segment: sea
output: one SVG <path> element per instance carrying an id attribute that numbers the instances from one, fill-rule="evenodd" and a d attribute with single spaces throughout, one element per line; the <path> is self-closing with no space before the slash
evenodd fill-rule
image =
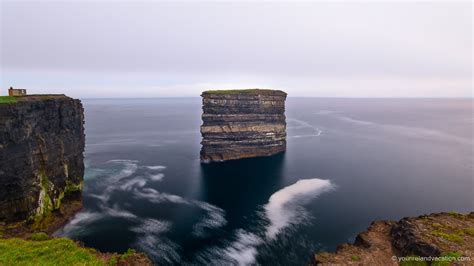
<path id="1" fill-rule="evenodd" d="M 120 99 L 84 99 L 86 136 L 84 190 L 83 194 L 84 208 L 55 235 L 69 237 L 104 252 L 123 252 L 131 248 L 147 254 L 157 265 L 307 265 L 318 251 L 334 251 L 339 243 L 351 242 L 375 220 L 393 220 L 435 212 L 469 212 L 474 210 L 473 173 L 473 99 L 339 98 L 288 98 L 286 105 L 287 129 L 287 152 L 274 156 L 204 164 L 199 161 L 201 113 L 201 98 Z"/>

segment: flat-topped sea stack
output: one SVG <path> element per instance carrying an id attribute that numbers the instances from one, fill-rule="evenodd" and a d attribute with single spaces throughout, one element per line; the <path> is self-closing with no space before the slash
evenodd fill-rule
<path id="1" fill-rule="evenodd" d="M 83 153 L 85 144 L 83 107 L 80 101 L 63 95 L 31 95 L 29 96 L 0 96 L 0 224 L 5 223 L 28 221 L 38 226 L 47 220 L 51 220 L 51 214 L 60 210 L 69 198 L 76 200 L 80 198 L 84 171 Z"/>
<path id="2" fill-rule="evenodd" d="M 254 157 L 268 156 L 283 152 L 286 148 L 286 131 L 285 102 L 287 94 L 279 90 L 255 89 L 245 90 L 216 90 L 204 91 L 201 96 L 203 97 L 203 110 L 201 131 L 202 137 L 201 161 L 206 162 L 231 160 Z"/>

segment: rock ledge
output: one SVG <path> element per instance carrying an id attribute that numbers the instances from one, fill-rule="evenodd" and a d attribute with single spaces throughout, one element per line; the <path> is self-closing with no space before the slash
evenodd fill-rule
<path id="1" fill-rule="evenodd" d="M 410 218 L 404 218 L 397 222 L 391 221 L 377 221 L 372 223 L 367 230 L 357 236 L 354 244 L 341 244 L 334 253 L 322 252 L 316 254 L 313 263 L 315 265 L 399 265 L 398 261 L 393 259 L 412 256 L 417 257 L 448 257 L 452 258 L 461 257 L 469 257 L 471 261 L 456 262 L 456 265 L 470 265 L 474 264 L 474 213 L 466 214 L 452 213 L 439 213 Z"/>

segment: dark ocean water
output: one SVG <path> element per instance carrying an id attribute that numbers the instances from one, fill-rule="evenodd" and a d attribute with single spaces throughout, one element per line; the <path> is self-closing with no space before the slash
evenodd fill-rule
<path id="1" fill-rule="evenodd" d="M 74 238 L 102 251 L 123 252 L 130 247 L 145 252 L 158 264 L 225 264 L 305 265 L 317 250 L 334 250 L 337 244 L 353 240 L 357 233 L 366 229 L 372 220 L 399 218 L 433 212 L 448 211 L 473 211 L 473 101 L 464 99 L 354 99 L 288 98 L 287 105 L 288 140 L 286 153 L 277 156 L 211 164 L 199 164 L 201 98 L 159 99 L 83 100 L 86 116 L 86 169 L 83 211 L 57 233 Z"/>

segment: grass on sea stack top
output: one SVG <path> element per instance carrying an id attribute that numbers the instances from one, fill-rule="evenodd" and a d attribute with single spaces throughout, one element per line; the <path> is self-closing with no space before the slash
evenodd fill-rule
<path id="1" fill-rule="evenodd" d="M 0 104 L 7 104 L 16 103 L 17 101 L 15 97 L 13 96 L 0 96 Z"/>
<path id="2" fill-rule="evenodd" d="M 202 92 L 203 96 L 205 94 L 282 94 L 286 95 L 286 93 L 280 90 L 263 89 L 259 89 L 255 88 L 253 89 L 242 89 L 222 90 L 209 90 Z"/>

